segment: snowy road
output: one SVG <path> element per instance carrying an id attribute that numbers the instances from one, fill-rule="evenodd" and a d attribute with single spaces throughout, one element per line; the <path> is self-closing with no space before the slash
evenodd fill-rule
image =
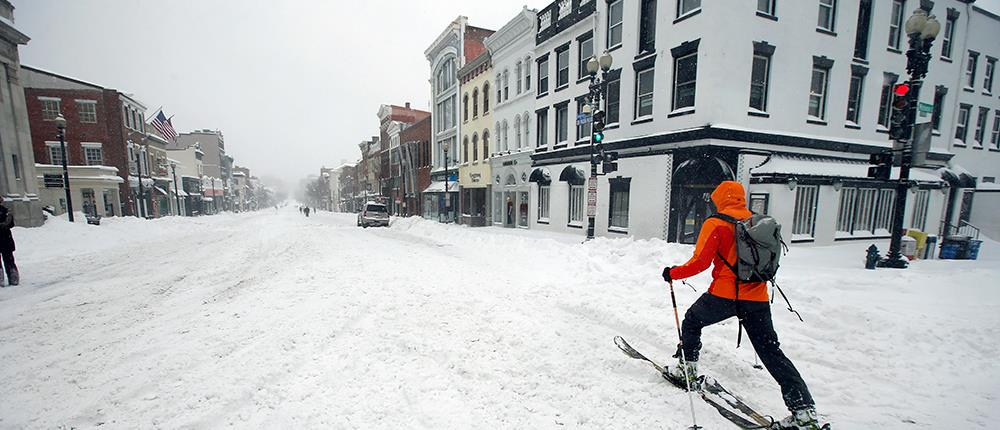
<path id="1" fill-rule="evenodd" d="M 599 240 L 581 246 L 577 237 L 494 229 L 470 229 L 409 219 L 396 221 L 390 229 L 359 229 L 350 215 L 321 213 L 306 219 L 290 208 L 281 211 L 151 221 L 116 218 L 97 228 L 54 221 L 39 230 L 16 229 L 23 286 L 0 291 L 0 428 L 106 427 L 113 428 L 485 428 L 682 428 L 691 424 L 686 395 L 662 383 L 652 369 L 622 355 L 610 340 L 622 334 L 636 347 L 666 361 L 676 341 L 669 298 L 658 272 L 663 265 L 683 262 L 691 248 L 657 241 Z M 864 243 L 830 248 L 794 248 L 780 274 L 784 288 L 807 321 L 802 325 L 777 302 L 772 309 L 783 346 L 810 385 L 821 413 L 839 429 L 892 429 L 989 428 L 998 420 L 1000 304 L 996 242 L 984 245 L 985 262 L 919 262 L 907 271 L 861 270 Z M 766 412 L 784 416 L 777 387 L 766 373 L 751 368 L 754 358 L 748 346 L 735 350 L 736 325 L 731 321 L 706 331 L 702 367 Z M 708 406 L 698 403 L 698 421 L 708 429 L 732 428 Z M 677 298 L 685 309 L 700 294 L 680 285 Z M 703 291 L 708 281 L 703 275 L 690 282 Z"/>

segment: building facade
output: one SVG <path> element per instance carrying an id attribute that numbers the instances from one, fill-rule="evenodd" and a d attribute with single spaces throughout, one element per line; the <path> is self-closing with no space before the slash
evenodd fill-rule
<path id="1" fill-rule="evenodd" d="M 424 53 L 430 64 L 431 77 L 433 130 L 432 153 L 432 183 L 423 191 L 424 199 L 424 216 L 447 222 L 457 222 L 458 197 L 457 176 L 458 141 L 462 134 L 458 111 L 460 85 L 457 72 L 470 60 L 477 57 L 485 50 L 484 39 L 490 35 L 492 31 L 468 25 L 468 17 L 458 16 L 439 36 Z"/>
<path id="2" fill-rule="evenodd" d="M 405 212 L 403 206 L 405 199 L 403 194 L 404 178 L 401 161 L 400 134 L 403 129 L 430 116 L 429 112 L 413 109 L 408 101 L 404 106 L 390 105 L 381 105 L 377 115 L 380 123 L 380 185 L 381 195 L 385 196 L 391 214 L 401 215 Z"/>
<path id="3" fill-rule="evenodd" d="M 404 199 L 405 207 L 404 216 L 418 216 L 424 213 L 423 201 L 421 192 L 431 185 L 431 134 L 432 118 L 429 116 L 402 129 L 399 134 L 400 144 L 399 143 L 402 174 L 402 186 L 404 193 Z"/>
<path id="4" fill-rule="evenodd" d="M 490 148 L 492 153 L 490 158 L 492 189 L 492 222 L 494 226 L 529 228 L 533 219 L 538 220 L 539 214 L 529 214 L 532 207 L 531 158 L 534 148 L 534 132 L 535 96 L 533 75 L 537 11 L 524 7 L 514 18 L 485 41 L 494 63 L 494 103 L 492 114 L 495 145 Z"/>
<path id="5" fill-rule="evenodd" d="M 218 130 L 201 129 L 186 133 L 180 133 L 176 139 L 179 146 L 186 147 L 197 144 L 203 153 L 202 164 L 202 173 L 203 209 L 212 213 L 228 209 L 231 199 L 228 193 L 232 179 L 231 172 L 233 159 L 226 154 L 224 137 L 222 132 Z"/>
<path id="6" fill-rule="evenodd" d="M 461 105 L 460 110 L 462 137 L 459 155 L 458 179 L 460 192 L 459 209 L 459 222 L 464 225 L 477 226 L 485 226 L 491 223 L 490 201 L 491 191 L 491 172 L 489 158 L 491 149 L 492 125 L 491 99 L 493 90 L 490 85 L 492 78 L 492 63 L 488 49 L 461 68 L 458 73 L 460 83 Z"/>
<path id="7" fill-rule="evenodd" d="M 22 82 L 22 73 L 19 56 L 19 46 L 29 43 L 30 38 L 14 26 L 13 6 L 8 0 L 0 0 L 0 167 L 0 193 L 6 201 L 4 205 L 11 209 L 16 225 L 31 227 L 43 224 L 42 203 L 39 199 L 39 186 L 37 181 L 32 141 Z"/>

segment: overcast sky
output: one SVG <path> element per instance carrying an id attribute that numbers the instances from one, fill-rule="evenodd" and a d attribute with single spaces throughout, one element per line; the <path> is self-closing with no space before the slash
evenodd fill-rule
<path id="1" fill-rule="evenodd" d="M 380 104 L 411 102 L 415 108 L 429 110 L 429 65 L 422 52 L 459 13 L 468 16 L 472 25 L 497 30 L 520 10 L 524 2 L 488 0 L 473 1 L 353 0 L 13 0 L 17 27 L 33 38 L 21 52 L 23 63 L 133 94 L 147 106 L 151 116 L 161 104 L 179 132 L 204 128 L 223 130 L 228 152 L 257 175 L 276 176 L 293 185 L 307 174 L 316 174 L 321 166 L 338 166 L 341 160 L 353 161 L 360 157 L 356 143 L 378 133 L 377 111 Z M 980 0 L 976 4 L 1000 12 L 1000 0 Z M 542 8 L 550 1 L 527 1 L 529 7 Z"/>
<path id="2" fill-rule="evenodd" d="M 520 10 L 524 2 L 496 1 L 328 0 L 14 0 L 16 25 L 33 39 L 20 51 L 23 63 L 133 94 L 153 113 L 161 104 L 179 132 L 204 128 L 223 130 L 227 151 L 256 175 L 277 176 L 293 186 L 306 174 L 316 174 L 321 166 L 338 166 L 343 158 L 351 162 L 359 157 L 358 142 L 378 133 L 377 111 L 380 104 L 411 102 L 415 108 L 429 110 L 429 64 L 422 53 L 458 14 L 469 16 L 471 24 L 497 30 Z M 532 1 L 529 6 L 537 9 L 549 2 Z"/>

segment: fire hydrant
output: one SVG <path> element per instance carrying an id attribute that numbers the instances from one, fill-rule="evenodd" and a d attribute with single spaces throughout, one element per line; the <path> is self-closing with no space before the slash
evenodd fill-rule
<path id="1" fill-rule="evenodd" d="M 865 268 L 871 270 L 875 270 L 877 264 L 880 260 L 880 254 L 878 248 L 873 244 L 867 248 L 867 254 L 865 264 Z"/>

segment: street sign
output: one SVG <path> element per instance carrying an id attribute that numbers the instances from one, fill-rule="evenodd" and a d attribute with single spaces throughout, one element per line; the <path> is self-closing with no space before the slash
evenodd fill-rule
<path id="1" fill-rule="evenodd" d="M 45 188 L 63 188 L 63 176 L 59 174 L 43 174 L 43 180 Z"/>
<path id="2" fill-rule="evenodd" d="M 588 188 L 587 209 L 587 217 L 596 217 L 597 193 L 597 182 L 596 177 L 591 177 Z"/>
<path id="3" fill-rule="evenodd" d="M 925 116 L 932 113 L 934 108 L 934 105 L 929 103 L 921 102 L 919 103 L 918 104 L 918 112 L 922 115 L 920 116 Z"/>
<path id="4" fill-rule="evenodd" d="M 588 114 L 582 113 L 581 113 L 577 115 L 576 124 L 576 125 L 580 125 L 592 122 L 592 116 Z"/>
<path id="5" fill-rule="evenodd" d="M 911 162 L 912 166 L 922 166 L 927 164 L 927 156 L 931 147 L 932 125 L 930 122 L 927 122 L 914 125 L 912 155 Z"/>

